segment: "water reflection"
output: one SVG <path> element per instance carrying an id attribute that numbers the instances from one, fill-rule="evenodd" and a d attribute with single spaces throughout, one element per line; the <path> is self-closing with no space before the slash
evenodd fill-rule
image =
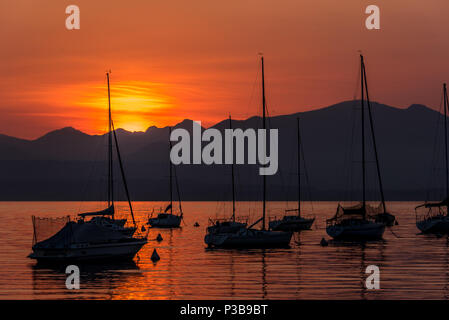
<path id="1" fill-rule="evenodd" d="M 51 212 L 55 217 L 66 211 L 76 211 L 80 203 L 22 203 L 15 205 L 14 219 L 11 218 L 11 204 L 0 204 L 0 224 L 12 229 L 0 235 L 6 245 L 0 249 L 0 298 L 45 299 L 224 299 L 385 299 L 449 299 L 449 239 L 429 236 L 416 236 L 415 216 L 410 214 L 411 203 L 390 203 L 402 224 L 393 228 L 398 237 L 386 231 L 383 241 L 361 243 L 346 243 L 330 241 L 327 247 L 320 246 L 321 237 L 328 238 L 324 229 L 326 219 L 335 207 L 335 203 L 320 203 L 315 206 L 317 220 L 315 229 L 296 234 L 289 249 L 241 250 L 207 249 L 204 240 L 205 228 L 194 228 L 193 223 L 198 221 L 201 226 L 207 226 L 208 218 L 216 203 L 187 202 L 184 207 L 186 224 L 182 229 L 171 230 L 151 229 L 149 239 L 155 239 L 159 232 L 163 238 L 163 242 L 149 241 L 131 264 L 81 266 L 81 290 L 66 290 L 65 285 L 65 269 L 38 265 L 26 258 L 29 253 L 32 228 L 29 217 L 30 211 L 34 214 Z M 365 288 L 366 267 L 371 264 L 379 266 L 381 273 L 381 290 L 369 290 Z M 148 203 L 135 203 L 138 218 L 145 220 L 145 208 L 149 207 Z M 155 264 L 149 258 L 155 248 L 162 259 Z"/>
<path id="2" fill-rule="evenodd" d="M 297 297 L 300 292 L 302 283 L 301 274 L 302 265 L 301 256 L 301 249 L 302 251 L 301 244 L 301 231 L 296 234 L 295 233 L 293 238 L 297 246 L 296 261 L 296 265 L 297 265 L 296 270 L 297 288 L 296 293 Z"/>
<path id="3" fill-rule="evenodd" d="M 449 237 L 446 237 L 446 248 L 444 257 L 445 281 L 444 288 L 443 288 L 445 300 L 449 298 Z"/>
<path id="4" fill-rule="evenodd" d="M 234 256 L 232 253 L 230 256 L 230 261 L 229 265 L 230 271 L 230 291 L 229 295 L 232 299 L 235 295 L 235 282 L 236 280 L 235 275 Z"/>
<path id="5" fill-rule="evenodd" d="M 336 273 L 336 282 L 347 284 L 347 289 L 358 293 L 357 295 L 359 299 L 366 299 L 375 297 L 379 294 L 379 290 L 367 289 L 366 284 L 366 279 L 370 274 L 366 274 L 366 270 L 369 265 L 376 265 L 381 271 L 383 266 L 387 264 L 385 253 L 388 243 L 386 240 L 366 241 L 347 241 L 329 240 L 329 246 L 336 248 L 329 260 L 334 262 L 337 266 L 341 266 L 341 274 L 339 269 Z M 382 270 L 380 275 L 382 280 Z M 357 282 L 353 281 L 357 278 Z M 350 281 L 352 285 L 348 285 Z M 358 282 L 358 286 L 354 285 Z M 341 278 L 337 277 L 341 275 Z"/>
<path id="6" fill-rule="evenodd" d="M 173 269 L 173 229 L 170 229 L 168 235 L 169 233 L 168 244 L 168 268 L 167 266 L 168 271 L 167 276 L 168 274 L 168 279 L 167 281 L 169 289 L 169 294 L 170 296 L 174 296 L 174 288 L 172 275 Z"/>
<path id="7" fill-rule="evenodd" d="M 140 269 L 134 260 L 129 262 L 103 263 L 91 264 L 81 263 L 77 264 L 80 271 L 80 290 L 68 290 L 65 286 L 65 282 L 68 275 L 65 272 L 66 266 L 38 263 L 32 266 L 32 280 L 34 292 L 37 298 L 42 294 L 44 299 L 46 295 L 60 292 L 64 294 L 60 298 L 76 299 L 77 298 L 96 299 L 95 291 L 101 291 L 104 299 L 112 299 L 114 296 L 114 291 L 125 283 L 135 283 L 144 277 L 139 271 Z"/>
<path id="8" fill-rule="evenodd" d="M 265 299 L 267 295 L 267 285 L 266 274 L 267 272 L 266 267 L 267 269 L 266 260 L 266 253 L 265 249 L 262 249 L 261 258 L 261 265 L 262 283 L 262 299 Z"/>

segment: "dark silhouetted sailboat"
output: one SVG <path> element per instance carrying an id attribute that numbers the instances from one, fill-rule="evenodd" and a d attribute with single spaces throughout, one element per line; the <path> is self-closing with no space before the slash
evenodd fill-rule
<path id="1" fill-rule="evenodd" d="M 416 226 L 422 233 L 443 234 L 449 234 L 449 166 L 448 161 L 447 120 L 448 98 L 446 83 L 443 84 L 444 128 L 444 143 L 445 179 L 445 195 L 444 200 L 437 202 L 427 202 L 418 206 L 415 208 L 416 216 Z"/>
<path id="2" fill-rule="evenodd" d="M 262 217 L 247 228 L 240 228 L 235 232 L 219 232 L 206 235 L 205 241 L 210 247 L 233 248 L 261 248 L 284 247 L 288 247 L 293 233 L 291 232 L 286 232 L 266 230 L 266 176 L 263 174 L 263 200 Z M 266 107 L 265 94 L 264 71 L 264 58 L 261 56 L 262 80 L 262 110 L 263 116 L 262 121 L 263 129 L 266 130 Z M 254 229 L 253 227 L 261 222 L 262 224 L 261 229 Z"/>
<path id="3" fill-rule="evenodd" d="M 172 146 L 170 138 L 171 132 L 171 127 L 169 127 L 169 186 L 170 202 L 165 209 L 159 212 L 155 218 L 151 217 L 148 219 L 148 223 L 151 227 L 162 228 L 178 228 L 183 218 L 183 214 L 180 196 L 178 180 L 175 172 L 176 179 L 175 180 L 176 188 L 178 196 L 179 208 L 179 213 L 177 214 L 173 212 L 173 172 L 173 166 L 170 159 L 170 153 Z"/>
<path id="4" fill-rule="evenodd" d="M 352 240 L 362 240 L 381 239 L 386 226 L 394 223 L 394 216 L 387 212 L 386 209 L 377 151 L 372 117 L 366 77 L 366 73 L 363 55 L 360 55 L 361 69 L 361 138 L 362 146 L 361 150 L 362 162 L 362 192 L 363 198 L 361 203 L 351 207 L 344 207 L 339 204 L 335 216 L 327 221 L 326 233 L 335 239 Z M 381 197 L 381 203 L 378 208 L 374 208 L 366 203 L 366 170 L 365 147 L 365 89 L 366 91 L 366 101 L 376 164 L 377 175 Z"/>
<path id="5" fill-rule="evenodd" d="M 298 205 L 297 209 L 290 210 L 286 210 L 286 212 L 297 211 L 296 215 L 287 214 L 281 219 L 269 221 L 269 229 L 277 231 L 294 231 L 309 230 L 314 222 L 316 217 L 305 217 L 301 216 L 301 163 L 300 159 L 301 155 L 301 140 L 300 133 L 299 118 L 297 118 L 297 152 L 298 156 L 297 160 L 298 180 Z"/>
<path id="6" fill-rule="evenodd" d="M 223 233 L 234 233 L 238 231 L 242 228 L 246 228 L 247 222 L 241 221 L 245 218 L 240 217 L 240 222 L 236 217 L 236 207 L 235 186 L 235 182 L 234 165 L 235 164 L 231 163 L 232 192 L 232 214 L 230 218 L 218 219 L 209 219 L 209 225 L 207 228 L 207 233 L 204 239 L 207 245 L 211 237 L 216 234 Z M 231 116 L 229 116 L 229 127 L 232 131 L 232 123 Z"/>
<path id="7" fill-rule="evenodd" d="M 62 228 L 57 233 L 46 239 L 40 239 L 40 227 L 44 228 L 43 223 L 35 223 L 39 221 L 45 221 L 51 224 L 51 219 L 47 218 L 43 219 L 33 216 L 34 244 L 29 258 L 35 259 L 41 262 L 55 262 L 105 260 L 123 260 L 132 259 L 135 255 L 147 242 L 147 237 L 133 237 L 137 227 L 130 198 L 116 134 L 111 114 L 109 73 L 105 73 L 107 77 L 108 92 L 109 130 L 108 139 L 108 207 L 104 210 L 79 214 L 80 219 L 76 221 L 68 220 Z M 113 149 L 112 137 L 114 139 L 118 161 L 133 223 L 133 227 L 125 227 L 127 219 L 115 219 L 113 176 Z M 93 217 L 86 222 L 85 217 Z"/>

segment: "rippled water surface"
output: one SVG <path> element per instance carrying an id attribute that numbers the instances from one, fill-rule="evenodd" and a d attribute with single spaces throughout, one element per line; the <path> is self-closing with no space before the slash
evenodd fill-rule
<path id="1" fill-rule="evenodd" d="M 183 206 L 185 214 L 185 222 L 181 229 L 171 230 L 150 229 L 149 242 L 131 263 L 87 266 L 81 265 L 81 290 L 66 290 L 64 268 L 37 267 L 27 256 L 31 251 L 32 233 L 31 215 L 57 217 L 101 208 L 102 203 L 56 202 L 0 202 L 0 299 L 447 299 L 449 295 L 449 243 L 446 237 L 417 235 L 414 212 L 415 203 L 407 202 L 389 203 L 390 210 L 398 217 L 399 225 L 385 232 L 383 241 L 352 245 L 332 243 L 327 247 L 321 247 L 319 243 L 322 237 L 328 238 L 325 232 L 325 219 L 334 215 L 336 203 L 329 202 L 313 203 L 313 212 L 317 218 L 313 230 L 304 232 L 294 238 L 289 249 L 249 250 L 207 250 L 203 240 L 209 217 L 220 216 L 231 209 L 229 203 L 203 202 L 186 202 Z M 366 266 L 373 264 L 379 266 L 381 273 L 380 290 L 368 290 L 364 287 Z M 156 202 L 135 202 L 136 219 L 143 222 L 151 208 L 164 205 Z M 259 204 L 241 203 L 237 205 L 240 213 L 256 220 Z M 268 207 L 272 215 L 286 207 L 286 203 L 272 202 Z M 162 259 L 155 264 L 149 259 L 155 247 Z M 159 243 L 154 240 L 159 232 L 164 240 Z M 117 207 L 125 209 L 125 203 L 119 203 Z M 200 228 L 193 227 L 194 222 L 199 222 Z"/>

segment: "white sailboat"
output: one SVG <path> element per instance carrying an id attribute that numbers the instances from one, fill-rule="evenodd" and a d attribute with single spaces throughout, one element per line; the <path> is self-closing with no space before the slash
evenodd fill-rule
<path id="1" fill-rule="evenodd" d="M 266 176 L 263 174 L 263 202 L 262 217 L 250 226 L 249 227 L 241 228 L 234 232 L 219 232 L 212 234 L 208 233 L 205 238 L 205 242 L 209 247 L 224 248 L 263 248 L 284 247 L 288 247 L 293 233 L 291 232 L 286 232 L 266 230 Z M 263 116 L 262 121 L 263 129 L 266 129 L 266 118 L 265 114 L 266 110 L 264 74 L 264 58 L 261 56 L 262 80 L 262 110 Z M 262 221 L 262 225 L 261 229 L 254 229 L 253 227 Z"/>
<path id="2" fill-rule="evenodd" d="M 34 244 L 29 258 L 35 259 L 41 262 L 62 262 L 83 260 L 84 261 L 132 259 L 135 255 L 147 242 L 146 236 L 132 237 L 137 228 L 134 216 L 117 139 L 111 113 L 109 74 L 106 72 L 108 88 L 109 125 L 108 148 L 108 207 L 101 211 L 82 213 L 77 216 L 81 217 L 76 221 L 68 220 L 65 224 L 57 233 L 46 239 L 40 239 L 39 225 L 36 221 L 44 220 L 33 216 Z M 115 219 L 113 176 L 113 158 L 112 137 L 114 138 L 118 160 L 133 223 L 132 227 L 125 227 L 126 219 Z M 86 222 L 85 217 L 93 217 Z M 46 220 L 51 224 L 51 220 L 47 218 Z"/>
<path id="3" fill-rule="evenodd" d="M 179 186 L 176 173 L 175 171 L 175 179 L 177 194 L 178 194 L 179 212 L 178 214 L 174 213 L 173 208 L 173 200 L 172 171 L 173 169 L 171 161 L 169 156 L 169 174 L 170 202 L 168 206 L 163 211 L 162 209 L 158 212 L 156 217 L 150 217 L 147 224 L 154 228 L 176 228 L 180 227 L 181 222 L 183 218 L 183 214 L 180 196 L 179 190 Z M 170 138 L 171 132 L 171 127 L 169 127 L 169 154 L 172 147 Z"/>
<path id="4" fill-rule="evenodd" d="M 351 207 L 344 207 L 339 204 L 335 216 L 327 221 L 326 233 L 334 239 L 351 240 L 368 240 L 381 239 L 387 225 L 389 225 L 392 215 L 386 211 L 382 182 L 380 173 L 379 164 L 372 119 L 370 102 L 368 92 L 364 59 L 360 54 L 361 64 L 361 129 L 362 151 L 362 192 L 363 198 L 361 203 Z M 366 91 L 366 99 L 374 151 L 381 198 L 381 205 L 377 208 L 370 206 L 366 203 L 366 170 L 365 147 L 365 89 Z"/>
<path id="5" fill-rule="evenodd" d="M 449 166 L 448 162 L 447 119 L 447 110 L 449 106 L 446 84 L 443 84 L 444 126 L 444 138 L 445 170 L 445 193 L 446 195 L 444 200 L 439 202 L 427 202 L 418 206 L 415 208 L 416 218 L 416 226 L 422 233 L 441 234 L 449 234 Z"/>
<path id="6" fill-rule="evenodd" d="M 297 161 L 298 177 L 298 208 L 291 210 L 286 210 L 286 214 L 282 219 L 274 219 L 269 222 L 269 229 L 276 231 L 293 231 L 310 230 L 311 227 L 315 220 L 315 217 L 305 217 L 301 215 L 301 177 L 301 166 L 300 159 L 301 151 L 300 153 L 301 146 L 300 131 L 299 122 L 299 118 L 297 118 L 297 151 L 298 157 Z M 298 213 L 295 215 L 287 214 L 287 213 L 292 211 Z"/>

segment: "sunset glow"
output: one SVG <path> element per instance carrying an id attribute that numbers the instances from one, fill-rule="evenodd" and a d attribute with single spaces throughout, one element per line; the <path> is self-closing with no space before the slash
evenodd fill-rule
<path id="1" fill-rule="evenodd" d="M 174 107 L 171 97 L 165 96 L 161 93 L 159 88 L 161 84 L 148 83 L 142 82 L 125 82 L 123 83 L 113 83 L 111 90 L 111 107 L 113 108 L 114 124 L 116 128 L 122 128 L 129 131 L 145 131 L 149 125 L 156 125 L 154 118 L 158 115 L 165 114 Z M 97 119 L 98 123 L 94 126 L 101 133 L 106 122 L 108 102 L 106 86 L 93 86 L 75 89 L 70 93 L 70 87 L 66 95 L 71 94 L 74 98 L 71 102 L 72 105 L 81 107 L 91 111 L 99 116 Z"/>
<path id="2" fill-rule="evenodd" d="M 369 72 L 372 100 L 404 108 L 416 102 L 435 108 L 439 103 L 440 84 L 447 80 L 449 46 L 441 26 L 446 25 L 446 17 L 441 13 L 449 11 L 449 1 L 437 0 L 430 6 L 423 6 L 421 2 L 410 1 L 406 4 L 390 1 L 380 2 L 382 30 L 370 31 L 364 27 L 365 9 L 372 2 L 355 0 L 336 2 L 331 0 L 313 1 L 286 0 L 281 3 L 267 0 L 236 1 L 229 3 L 201 0 L 190 2 L 176 0 L 171 2 L 135 1 L 129 7 L 120 2 L 76 0 L 81 16 L 81 30 L 66 30 L 64 23 L 66 2 L 5 0 L 0 5 L 0 17 L 4 27 L 0 29 L 0 39 L 3 45 L 0 54 L 0 133 L 32 139 L 58 128 L 71 126 L 90 134 L 104 132 L 107 122 L 107 97 L 105 71 L 111 69 L 112 106 L 116 126 L 131 130 L 145 130 L 150 126 L 174 125 L 186 118 L 200 120 L 207 126 L 224 119 L 231 113 L 236 120 L 246 118 L 259 113 L 260 96 L 258 52 L 265 54 L 268 107 L 272 114 L 285 114 L 320 108 L 353 98 L 358 70 L 358 50 L 363 51 Z"/>

